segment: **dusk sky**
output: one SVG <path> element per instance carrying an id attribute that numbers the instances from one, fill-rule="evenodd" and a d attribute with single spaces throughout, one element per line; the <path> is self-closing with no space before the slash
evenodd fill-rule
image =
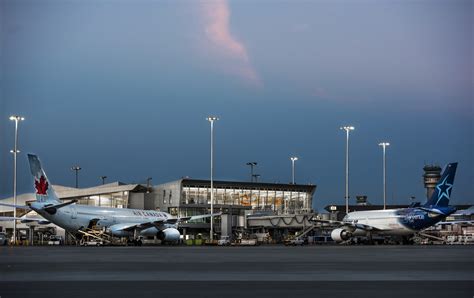
<path id="1" fill-rule="evenodd" d="M 350 135 L 350 196 L 353 203 L 356 195 L 366 195 L 372 204 L 382 204 L 382 150 L 377 144 L 383 140 L 391 143 L 387 150 L 387 203 L 408 204 L 410 196 L 425 201 L 422 179 L 422 167 L 428 163 L 459 162 L 451 204 L 474 203 L 473 42 L 473 1 L 439 1 L 262 1 L 44 1 L 0 0 L 0 198 L 11 197 L 12 189 L 14 124 L 7 118 L 14 113 L 27 118 L 20 125 L 18 176 L 18 193 L 33 192 L 26 153 L 38 153 L 53 184 L 73 186 L 75 181 L 71 166 L 78 164 L 82 167 L 79 180 L 81 188 L 100 184 L 99 176 L 106 175 L 108 182 L 116 181 L 144 183 L 150 176 L 154 185 L 185 177 L 209 179 L 209 124 L 205 119 L 209 114 L 221 117 L 215 125 L 215 180 L 249 181 L 247 161 L 259 162 L 255 172 L 261 175 L 261 181 L 288 183 L 291 179 L 291 156 L 296 156 L 296 182 L 317 184 L 313 206 L 320 210 L 329 203 L 344 204 L 345 178 L 345 133 L 338 127 L 350 124 L 356 128 Z"/>

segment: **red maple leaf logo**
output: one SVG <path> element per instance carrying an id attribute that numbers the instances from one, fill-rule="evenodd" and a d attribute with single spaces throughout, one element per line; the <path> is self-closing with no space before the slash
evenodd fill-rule
<path id="1" fill-rule="evenodd" d="M 47 195 L 48 183 L 45 178 L 44 176 L 41 176 L 39 180 L 39 181 L 35 179 L 35 182 L 36 194 L 41 195 Z"/>

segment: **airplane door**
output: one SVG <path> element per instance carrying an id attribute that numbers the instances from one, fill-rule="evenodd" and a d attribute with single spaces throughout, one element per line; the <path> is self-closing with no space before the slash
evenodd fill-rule
<path id="1" fill-rule="evenodd" d="M 76 219 L 77 217 L 77 210 L 75 205 L 73 203 L 71 206 L 70 204 L 71 212 L 71 217 L 72 219 Z"/>

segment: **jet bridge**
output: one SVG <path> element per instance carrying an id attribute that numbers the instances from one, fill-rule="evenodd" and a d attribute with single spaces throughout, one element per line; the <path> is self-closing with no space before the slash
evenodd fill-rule
<path id="1" fill-rule="evenodd" d="M 246 228 L 254 233 L 269 233 L 272 240 L 277 243 L 287 240 L 290 235 L 297 234 L 295 238 L 302 238 L 306 236 L 320 226 L 315 225 L 311 220 L 314 215 L 313 213 L 306 213 L 304 214 L 292 214 L 270 215 L 249 215 L 246 219 Z"/>
<path id="2" fill-rule="evenodd" d="M 250 228 L 260 227 L 265 228 L 295 228 L 299 229 L 308 227 L 314 224 L 310 221 L 314 214 L 310 213 L 308 214 L 287 214 L 279 215 L 257 216 L 253 215 L 247 216 L 247 227 Z"/>

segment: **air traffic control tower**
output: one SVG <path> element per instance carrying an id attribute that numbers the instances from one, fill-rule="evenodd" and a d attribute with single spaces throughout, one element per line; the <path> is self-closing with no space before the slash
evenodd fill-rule
<path id="1" fill-rule="evenodd" d="M 441 177 L 441 167 L 437 165 L 425 165 L 423 169 L 424 171 L 423 177 L 424 181 L 424 185 L 426 189 L 426 193 L 427 199 L 429 199 L 434 191 L 435 188 L 438 181 Z"/>

